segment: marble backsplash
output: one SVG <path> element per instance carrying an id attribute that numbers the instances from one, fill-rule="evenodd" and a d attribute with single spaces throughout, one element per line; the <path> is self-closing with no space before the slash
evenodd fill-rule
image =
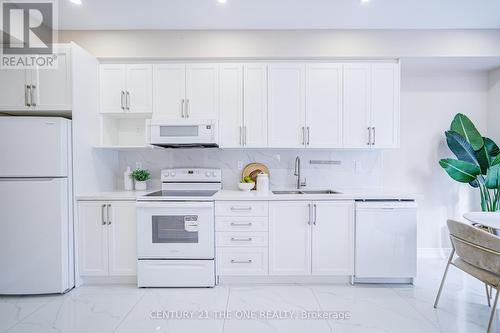
<path id="1" fill-rule="evenodd" d="M 296 178 L 293 174 L 296 155 L 301 158 L 301 165 L 302 177 L 307 178 L 307 188 L 327 188 L 336 190 L 381 189 L 382 183 L 383 153 L 379 151 L 321 150 L 283 149 L 159 149 L 145 150 L 119 153 L 119 167 L 116 177 L 116 189 L 123 189 L 123 173 L 127 166 L 135 168 L 138 163 L 152 172 L 152 179 L 147 186 L 151 189 L 156 189 L 161 186 L 160 177 L 160 170 L 165 168 L 184 167 L 197 167 L 218 168 L 222 169 L 223 189 L 237 189 L 237 183 L 241 177 L 242 168 L 249 163 L 256 162 L 265 164 L 270 169 L 270 183 L 272 189 L 285 188 L 293 188 L 296 184 Z M 310 164 L 310 160 L 328 160 L 339 161 L 341 164 Z"/>

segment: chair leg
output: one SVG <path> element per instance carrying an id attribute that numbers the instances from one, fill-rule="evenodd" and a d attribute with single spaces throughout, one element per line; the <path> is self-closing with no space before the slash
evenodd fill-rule
<path id="1" fill-rule="evenodd" d="M 500 286 L 497 286 L 495 300 L 493 304 L 488 326 L 487 333 L 491 333 L 492 331 L 493 320 L 494 320 L 496 313 L 496 308 L 498 301 L 500 292 L 499 287 L 500 289 Z"/>
<path id="2" fill-rule="evenodd" d="M 450 265 L 455 251 L 456 250 L 452 249 L 444 272 L 436 298 L 434 304 L 434 308 L 438 308 L 437 307 L 441 294 L 444 284 L 448 271 Z"/>
<path id="3" fill-rule="evenodd" d="M 488 285 L 488 284 L 485 283 L 486 295 L 487 299 L 488 307 L 491 307 L 491 303 L 490 299 L 491 299 L 490 289 Z"/>

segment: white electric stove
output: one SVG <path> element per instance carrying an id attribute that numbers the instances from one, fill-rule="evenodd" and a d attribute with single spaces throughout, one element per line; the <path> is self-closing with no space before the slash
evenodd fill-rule
<path id="1" fill-rule="evenodd" d="M 137 217 L 138 237 L 138 287 L 213 287 L 215 283 L 215 265 L 214 194 L 221 189 L 221 169 L 192 168 L 162 169 L 161 174 L 162 187 L 161 191 L 153 192 L 137 199 L 138 211 Z"/>

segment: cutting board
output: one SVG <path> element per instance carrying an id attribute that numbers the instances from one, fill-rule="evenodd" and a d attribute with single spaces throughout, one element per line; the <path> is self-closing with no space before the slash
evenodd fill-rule
<path id="1" fill-rule="evenodd" d="M 244 167 L 242 174 L 242 178 L 248 176 L 254 181 L 255 185 L 253 189 L 251 190 L 256 190 L 257 182 L 257 178 L 258 174 L 263 173 L 270 175 L 268 167 L 261 163 L 251 163 Z"/>

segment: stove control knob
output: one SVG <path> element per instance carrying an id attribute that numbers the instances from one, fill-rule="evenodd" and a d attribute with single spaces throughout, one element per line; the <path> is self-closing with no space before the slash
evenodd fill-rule
<path id="1" fill-rule="evenodd" d="M 205 173 L 206 177 L 210 177 L 210 172 L 208 171 Z"/>
<path id="2" fill-rule="evenodd" d="M 213 178 L 214 177 L 218 176 L 217 175 L 217 174 L 214 170 L 212 173 Z"/>
<path id="3" fill-rule="evenodd" d="M 165 172 L 164 175 L 166 177 L 167 177 L 171 174 L 169 172 Z"/>
<path id="4" fill-rule="evenodd" d="M 170 172 L 171 177 L 175 177 L 176 173 L 172 171 L 171 174 Z"/>

